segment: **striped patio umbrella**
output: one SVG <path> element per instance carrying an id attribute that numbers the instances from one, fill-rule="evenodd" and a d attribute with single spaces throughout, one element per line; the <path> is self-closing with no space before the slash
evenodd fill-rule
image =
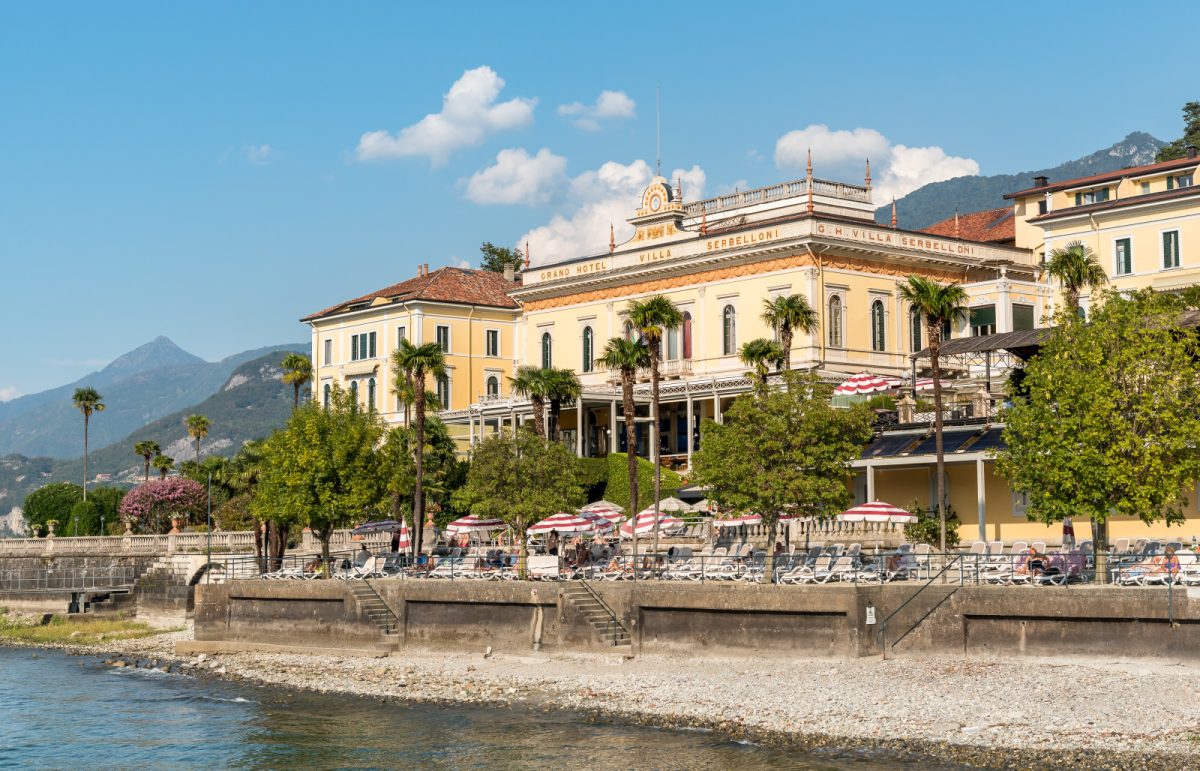
<path id="1" fill-rule="evenodd" d="M 453 533 L 460 533 L 476 531 L 487 531 L 501 529 L 506 526 L 503 520 L 497 519 L 486 519 L 473 515 L 469 515 L 453 521 L 447 525 L 446 530 Z"/>
<path id="2" fill-rule="evenodd" d="M 876 501 L 862 504 L 852 508 L 838 515 L 837 520 L 847 522 L 868 522 L 898 524 L 910 524 L 916 522 L 917 518 L 914 514 L 884 502 Z"/>
<path id="3" fill-rule="evenodd" d="M 603 517 L 561 512 L 549 517 L 528 528 L 527 533 L 532 534 L 540 534 L 555 531 L 562 533 L 587 532 L 595 529 L 597 520 L 608 523 Z"/>
<path id="4" fill-rule="evenodd" d="M 580 509 L 579 512 L 581 516 L 593 516 L 602 518 L 610 522 L 618 522 L 626 518 L 622 509 L 618 508 L 606 509 L 608 508 L 596 508 L 592 509 Z"/>
<path id="5" fill-rule="evenodd" d="M 614 511 L 624 513 L 624 508 L 614 503 L 604 500 L 599 500 L 581 507 L 580 511 Z"/>
<path id="6" fill-rule="evenodd" d="M 756 514 L 748 514 L 729 518 L 713 519 L 713 526 L 722 528 L 727 527 L 735 527 L 743 525 L 753 525 L 760 524 L 762 520 L 761 516 Z"/>
<path id="7" fill-rule="evenodd" d="M 411 548 L 412 544 L 411 536 L 406 521 L 402 520 L 400 524 L 398 544 L 398 550 L 403 551 Z"/>
<path id="8" fill-rule="evenodd" d="M 847 379 L 834 389 L 833 396 L 845 396 L 862 395 L 889 390 L 900 387 L 902 383 L 901 379 L 880 376 L 865 372 L 861 372 Z"/>
<path id="9" fill-rule="evenodd" d="M 655 520 L 653 509 L 647 509 L 637 515 L 636 519 L 630 519 L 620 526 L 620 534 L 622 538 L 633 538 L 636 520 L 636 532 L 639 536 L 653 531 Z M 659 532 L 666 534 L 676 531 L 685 526 L 684 521 L 665 512 L 660 512 L 658 519 Z"/>
<path id="10" fill-rule="evenodd" d="M 676 497 L 667 497 L 658 502 L 658 510 L 661 512 L 677 512 L 690 513 L 695 511 L 693 506 Z M 643 513 L 653 510 L 653 507 L 648 507 Z"/>

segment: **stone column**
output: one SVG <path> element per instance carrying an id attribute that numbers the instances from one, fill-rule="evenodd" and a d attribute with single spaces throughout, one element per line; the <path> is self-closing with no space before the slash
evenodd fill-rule
<path id="1" fill-rule="evenodd" d="M 907 391 L 897 404 L 898 414 L 898 422 L 902 424 L 908 424 L 914 421 L 916 402 Z"/>
<path id="2" fill-rule="evenodd" d="M 686 397 L 686 434 L 685 438 L 686 444 L 686 467 L 688 472 L 692 471 L 693 438 L 693 422 L 694 418 L 693 409 L 693 402 L 689 392 Z"/>
<path id="3" fill-rule="evenodd" d="M 875 469 L 874 464 L 868 462 L 866 466 L 866 498 L 868 503 L 873 502 L 877 499 L 876 495 L 875 476 Z"/>

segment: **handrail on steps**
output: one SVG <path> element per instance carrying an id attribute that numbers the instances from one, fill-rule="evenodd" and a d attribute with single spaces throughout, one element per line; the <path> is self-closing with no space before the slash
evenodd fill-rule
<path id="1" fill-rule="evenodd" d="M 620 622 L 616 614 L 595 589 L 584 578 L 579 578 L 578 581 L 593 599 L 596 600 L 610 617 L 609 625 L 609 632 L 612 639 L 611 643 L 615 648 L 616 644 L 616 628 L 620 628 L 622 632 L 629 633 Z"/>
<path id="2" fill-rule="evenodd" d="M 887 616 L 883 620 L 880 625 L 880 638 L 881 648 L 885 657 L 888 649 L 886 634 L 888 622 L 901 611 L 926 589 L 945 574 L 955 563 L 960 561 L 963 555 L 958 554 L 948 561 L 936 574 L 931 576 L 920 588 Z M 892 649 L 918 626 L 938 607 L 944 602 L 946 597 L 940 602 L 923 615 L 891 644 Z M 947 598 L 959 590 L 955 589 Z"/>

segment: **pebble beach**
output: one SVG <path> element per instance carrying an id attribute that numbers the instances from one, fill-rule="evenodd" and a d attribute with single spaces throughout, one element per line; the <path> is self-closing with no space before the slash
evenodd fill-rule
<path id="1" fill-rule="evenodd" d="M 1190 698 L 1190 684 L 1200 673 L 1200 667 L 1163 660 L 917 658 L 881 659 L 773 659 L 643 656 L 631 659 L 615 654 L 504 654 L 485 651 L 456 653 L 405 650 L 386 659 L 273 653 L 175 655 L 175 641 L 191 639 L 190 629 L 90 646 L 63 646 L 69 651 L 103 656 L 109 665 L 151 667 L 191 676 L 225 678 L 254 684 L 391 701 L 481 705 L 576 712 L 584 719 L 714 731 L 744 741 L 839 753 L 887 753 L 897 757 L 987 768 L 1081 768 L 1142 769 L 1192 766 L 1200 745 L 1200 701 Z"/>

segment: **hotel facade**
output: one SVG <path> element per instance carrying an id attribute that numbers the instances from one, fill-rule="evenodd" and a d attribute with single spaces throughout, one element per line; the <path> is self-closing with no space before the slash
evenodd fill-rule
<path id="1" fill-rule="evenodd" d="M 334 383 L 364 391 L 364 379 L 376 378 L 376 408 L 391 423 L 404 420 L 381 368 L 400 334 L 414 334 L 416 342 L 447 339 L 449 382 L 436 384 L 444 420 L 465 451 L 484 435 L 531 420 L 530 404 L 509 392 L 507 378 L 522 364 L 574 369 L 583 384 L 583 397 L 558 417 L 562 440 L 585 458 L 626 450 L 619 380 L 595 362 L 609 338 L 632 334 L 626 316 L 629 302 L 661 293 L 683 312 L 683 324 L 664 334 L 659 442 L 662 462 L 686 470 L 700 444 L 703 420 L 721 421 L 732 400 L 751 387 L 738 351 L 745 341 L 777 335 L 762 319 L 763 303 L 779 295 L 801 294 L 818 311 L 818 330 L 794 335 L 791 365 L 837 383 L 861 371 L 908 379 L 928 373 L 921 322 L 899 296 L 898 283 L 914 274 L 964 286 L 971 312 L 950 330 L 947 449 L 948 502 L 961 518 L 963 539 L 1056 538 L 1055 530 L 1027 521 L 1023 502 L 994 471 L 990 453 L 1000 444 L 999 406 L 1004 402 L 1007 370 L 1036 351 L 1040 325 L 1051 316 L 1060 291 L 1041 268 L 1046 254 L 1072 240 L 1083 240 L 1108 261 L 1114 286 L 1172 288 L 1194 283 L 1200 269 L 1200 190 L 1191 186 L 1195 158 L 1057 183 L 1039 179 L 1033 188 L 1010 195 L 1012 207 L 955 218 L 920 232 L 875 222 L 869 171 L 862 185 L 819 180 L 810 171 L 803 179 L 699 201 L 685 201 L 668 179 L 655 178 L 631 208 L 632 237 L 622 243 L 598 233 L 598 251 L 589 255 L 552 255 L 525 269 L 516 284 L 495 273 L 442 269 L 309 316 L 318 395 Z M 882 416 L 876 438 L 855 464 L 855 498 L 927 505 L 935 499 L 931 418 L 906 401 L 897 415 Z M 635 389 L 638 455 L 650 456 L 649 372 L 643 372 Z M 453 270 L 458 277 L 433 298 L 417 284 Z M 1139 523 L 1113 523 L 1112 535 L 1163 535 Z M 364 359 L 361 335 L 375 333 L 375 355 Z"/>

